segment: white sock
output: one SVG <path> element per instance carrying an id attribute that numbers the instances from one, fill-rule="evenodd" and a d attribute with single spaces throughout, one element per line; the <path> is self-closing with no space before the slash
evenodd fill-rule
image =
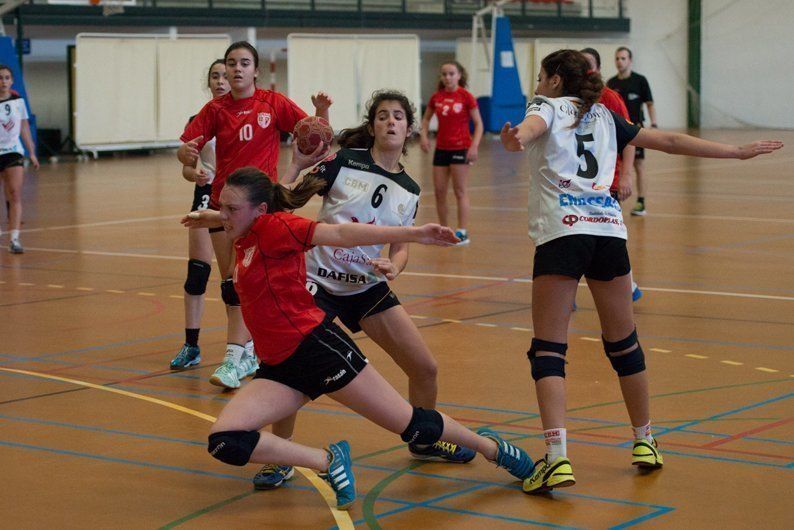
<path id="1" fill-rule="evenodd" d="M 632 281 L 632 292 L 636 290 L 638 288 L 638 284 Z"/>
<path id="2" fill-rule="evenodd" d="M 253 357 L 255 356 L 254 349 L 254 345 L 253 340 L 248 340 L 250 341 L 247 341 L 244 347 L 246 352 L 249 356 Z"/>
<path id="3" fill-rule="evenodd" d="M 17 230 L 11 230 L 10 233 L 10 237 L 12 241 L 18 241 L 19 239 L 20 230 L 16 229 Z"/>
<path id="4" fill-rule="evenodd" d="M 242 356 L 245 352 L 245 347 L 237 344 L 229 343 L 227 345 L 226 354 L 225 358 L 231 360 L 236 367 L 240 363 Z"/>
<path id="5" fill-rule="evenodd" d="M 650 422 L 644 426 L 638 427 L 632 427 L 635 440 L 644 439 L 651 443 L 653 442 L 653 438 L 651 434 L 651 426 Z"/>
<path id="6" fill-rule="evenodd" d="M 547 461 L 552 462 L 559 457 L 567 457 L 567 430 L 564 428 L 556 428 L 554 429 L 544 430 L 544 438 L 546 446 Z"/>

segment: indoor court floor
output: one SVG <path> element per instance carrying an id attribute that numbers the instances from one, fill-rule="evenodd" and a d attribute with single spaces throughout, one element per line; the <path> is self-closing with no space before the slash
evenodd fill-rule
<path id="1" fill-rule="evenodd" d="M 360 497 L 348 515 L 328 508 L 330 490 L 312 473 L 300 474 L 278 491 L 254 492 L 250 480 L 259 465 L 235 468 L 216 461 L 206 453 L 207 427 L 231 397 L 207 381 L 222 358 L 225 340 L 225 315 L 216 280 L 209 287 L 201 342 L 203 361 L 198 368 L 174 374 L 167 365 L 183 342 L 183 288 L 188 233 L 178 223 L 193 198 L 173 153 L 131 154 L 81 163 L 48 164 L 26 180 L 22 257 L 0 250 L 0 458 L 4 485 L 0 511 L 6 528 L 387 528 L 502 529 L 535 526 L 555 528 L 783 528 L 792 525 L 788 496 L 794 465 L 794 229 L 792 174 L 794 133 L 773 131 L 704 131 L 704 137 L 740 143 L 762 138 L 781 138 L 788 146 L 774 154 L 751 161 L 701 160 L 651 153 L 648 158 L 647 217 L 626 217 L 633 271 L 645 295 L 635 306 L 637 324 L 650 369 L 653 423 L 666 463 L 662 470 L 644 474 L 631 466 L 631 433 L 616 378 L 604 355 L 592 298 L 582 285 L 570 327 L 568 365 L 569 453 L 578 481 L 575 487 L 530 497 L 505 472 L 479 458 L 466 466 L 412 461 L 401 440 L 324 397 L 308 405 L 299 416 L 295 440 L 318 447 L 345 437 L 351 442 Z M 527 163 L 523 156 L 504 152 L 499 142 L 486 138 L 471 176 L 471 245 L 465 248 L 412 247 L 409 266 L 393 287 L 439 360 L 439 408 L 472 429 L 489 425 L 526 449 L 535 460 L 543 455 L 542 433 L 526 354 L 531 338 L 531 243 L 527 235 Z M 407 168 L 424 189 L 418 222 L 435 221 L 430 156 L 411 146 Z M 390 358 L 360 333 L 356 341 L 383 375 L 407 396 L 407 378 Z M 299 213 L 314 218 L 320 201 L 315 199 Z M 289 153 L 284 147 L 280 167 L 286 167 Z"/>

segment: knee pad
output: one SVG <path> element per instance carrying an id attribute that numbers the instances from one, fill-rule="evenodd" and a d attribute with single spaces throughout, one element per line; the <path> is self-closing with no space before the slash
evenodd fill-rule
<path id="1" fill-rule="evenodd" d="M 208 440 L 208 452 L 215 458 L 225 463 L 236 466 L 243 466 L 248 463 L 253 452 L 260 438 L 260 433 L 256 431 L 224 431 L 210 434 Z"/>
<path id="2" fill-rule="evenodd" d="M 444 425 L 442 415 L 435 410 L 428 410 L 418 407 L 414 407 L 412 417 L 408 426 L 401 435 L 401 439 L 405 442 L 427 445 L 431 445 L 437 442 L 442 436 Z"/>
<path id="3" fill-rule="evenodd" d="M 533 337 L 530 350 L 526 353 L 531 365 L 531 371 L 533 379 L 537 381 L 542 378 L 552 376 L 565 377 L 565 359 L 555 356 L 536 356 L 537 351 L 545 351 L 557 353 L 565 357 L 567 350 L 567 344 L 563 343 L 557 343 L 534 338 Z"/>
<path id="4" fill-rule="evenodd" d="M 229 306 L 240 306 L 240 301 L 237 292 L 236 292 L 232 278 L 228 278 L 221 281 L 221 292 L 222 298 L 225 304 Z"/>
<path id="5" fill-rule="evenodd" d="M 613 368 L 620 378 L 642 372 L 646 369 L 644 354 L 638 339 L 636 329 L 628 337 L 616 342 L 609 342 L 602 338 L 605 352 Z M 624 354 L 618 355 L 611 355 L 614 353 L 623 351 L 629 348 L 636 344 L 636 349 Z"/>
<path id="6" fill-rule="evenodd" d="M 185 292 L 190 295 L 203 295 L 206 291 L 206 286 L 210 277 L 211 265 L 203 261 L 191 258 L 188 262 L 187 277 L 184 286 Z"/>

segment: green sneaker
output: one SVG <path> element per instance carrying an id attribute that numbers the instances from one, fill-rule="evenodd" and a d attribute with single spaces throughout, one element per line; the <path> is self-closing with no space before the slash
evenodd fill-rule
<path id="1" fill-rule="evenodd" d="M 183 370 L 195 365 L 197 365 L 201 362 L 200 349 L 198 346 L 189 346 L 188 344 L 184 344 L 181 349 L 170 363 L 170 370 Z"/>
<path id="2" fill-rule="evenodd" d="M 253 342 L 249 341 L 245 346 L 245 350 L 238 365 L 238 378 L 243 379 L 256 373 L 259 365 L 259 362 L 254 351 Z"/>
<path id="3" fill-rule="evenodd" d="M 637 202 L 635 206 L 631 211 L 631 215 L 638 216 L 645 216 L 647 212 L 646 211 L 645 207 L 644 202 Z"/>
<path id="4" fill-rule="evenodd" d="M 291 479 L 294 474 L 294 466 L 284 466 L 272 464 L 265 464 L 260 470 L 252 479 L 255 489 L 260 490 L 268 490 L 278 488 L 286 481 Z"/>
<path id="5" fill-rule="evenodd" d="M 223 361 L 210 378 L 210 383 L 214 385 L 232 389 L 240 388 L 240 382 L 241 374 L 246 373 L 247 368 L 243 370 L 239 366 L 245 353 L 244 347 L 229 344 L 227 348 Z"/>
<path id="6" fill-rule="evenodd" d="M 576 482 L 574 477 L 570 460 L 565 457 L 558 457 L 552 462 L 548 462 L 548 456 L 535 463 L 535 469 L 531 476 L 525 479 L 523 483 L 523 492 L 530 494 L 547 492 L 556 488 L 560 488 L 573 486 Z"/>

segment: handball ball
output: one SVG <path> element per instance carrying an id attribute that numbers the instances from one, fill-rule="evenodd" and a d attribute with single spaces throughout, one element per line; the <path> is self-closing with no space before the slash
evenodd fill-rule
<path id="1" fill-rule="evenodd" d="M 321 142 L 330 145 L 333 139 L 334 133 L 327 120 L 323 118 L 315 116 L 308 116 L 297 123 L 293 131 L 300 152 L 307 155 L 312 153 Z"/>

